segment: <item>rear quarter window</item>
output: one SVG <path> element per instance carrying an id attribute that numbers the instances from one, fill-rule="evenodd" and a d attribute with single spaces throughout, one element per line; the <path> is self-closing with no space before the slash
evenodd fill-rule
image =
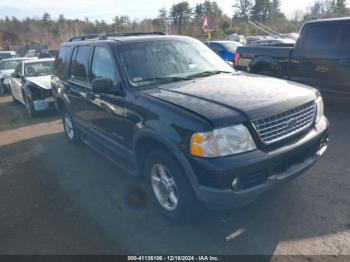
<path id="1" fill-rule="evenodd" d="M 304 40 L 303 47 L 305 50 L 318 51 L 329 51 L 336 50 L 339 36 L 341 29 L 341 24 L 319 24 L 317 25 L 310 25 L 306 32 L 305 38 Z"/>

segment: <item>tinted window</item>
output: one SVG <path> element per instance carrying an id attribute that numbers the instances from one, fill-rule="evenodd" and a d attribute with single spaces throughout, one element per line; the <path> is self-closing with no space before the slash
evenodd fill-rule
<path id="1" fill-rule="evenodd" d="M 55 61 L 53 73 L 59 77 L 64 79 L 67 77 L 67 73 L 69 62 L 69 61 L 71 50 L 69 47 L 62 47 L 60 50 L 58 55 Z"/>
<path id="2" fill-rule="evenodd" d="M 112 80 L 115 80 L 115 72 L 116 72 L 114 63 L 111 54 L 107 48 L 97 46 L 94 51 L 92 63 L 91 76 L 91 80 L 93 80 L 97 78 L 108 78 Z"/>
<path id="3" fill-rule="evenodd" d="M 305 49 L 316 50 L 332 50 L 336 49 L 336 46 L 341 27 L 337 24 L 328 24 L 330 25 L 323 24 L 325 25 L 319 24 L 321 25 L 315 25 L 310 27 L 306 34 L 304 45 L 303 45 Z"/>
<path id="4" fill-rule="evenodd" d="M 342 51 L 348 54 L 350 53 L 350 27 L 344 27 L 344 28 L 341 35 L 340 40 L 339 42 L 341 47 Z"/>
<path id="5" fill-rule="evenodd" d="M 89 62 L 90 48 L 89 46 L 79 46 L 77 51 L 75 57 L 73 55 L 73 58 L 71 68 L 71 77 L 78 80 L 83 81 L 87 81 L 88 63 Z"/>

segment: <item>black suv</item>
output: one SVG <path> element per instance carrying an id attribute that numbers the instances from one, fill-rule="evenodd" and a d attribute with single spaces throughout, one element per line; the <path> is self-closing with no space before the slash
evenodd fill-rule
<path id="1" fill-rule="evenodd" d="M 327 148 L 328 134 L 328 122 L 323 113 L 323 101 L 318 91 L 303 85 L 267 77 L 237 73 L 205 45 L 191 37 L 135 33 L 81 37 L 75 38 L 61 45 L 55 61 L 52 79 L 52 87 L 57 107 L 62 114 L 65 133 L 70 143 L 77 143 L 81 140 L 111 160 L 128 173 L 144 177 L 155 203 L 166 216 L 177 219 L 190 215 L 203 203 L 212 208 L 227 208 L 245 204 L 272 187 L 297 176 L 312 166 Z"/>

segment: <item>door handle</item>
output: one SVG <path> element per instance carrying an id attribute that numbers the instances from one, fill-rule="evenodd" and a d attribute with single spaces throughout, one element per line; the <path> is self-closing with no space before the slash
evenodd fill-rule
<path id="1" fill-rule="evenodd" d="M 350 59 L 342 59 L 342 61 L 341 59 L 339 63 L 343 65 L 350 65 Z"/>

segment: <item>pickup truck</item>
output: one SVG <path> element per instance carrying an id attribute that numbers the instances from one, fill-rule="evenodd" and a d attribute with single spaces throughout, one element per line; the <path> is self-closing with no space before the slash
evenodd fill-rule
<path id="1" fill-rule="evenodd" d="M 234 61 L 234 66 L 236 70 L 246 71 L 251 73 L 276 77 L 291 80 L 312 86 L 318 88 L 325 96 L 330 94 L 350 98 L 350 18 L 342 18 L 338 19 L 331 19 L 317 20 L 310 22 L 304 24 L 300 32 L 300 36 L 294 47 L 238 47 Z"/>

